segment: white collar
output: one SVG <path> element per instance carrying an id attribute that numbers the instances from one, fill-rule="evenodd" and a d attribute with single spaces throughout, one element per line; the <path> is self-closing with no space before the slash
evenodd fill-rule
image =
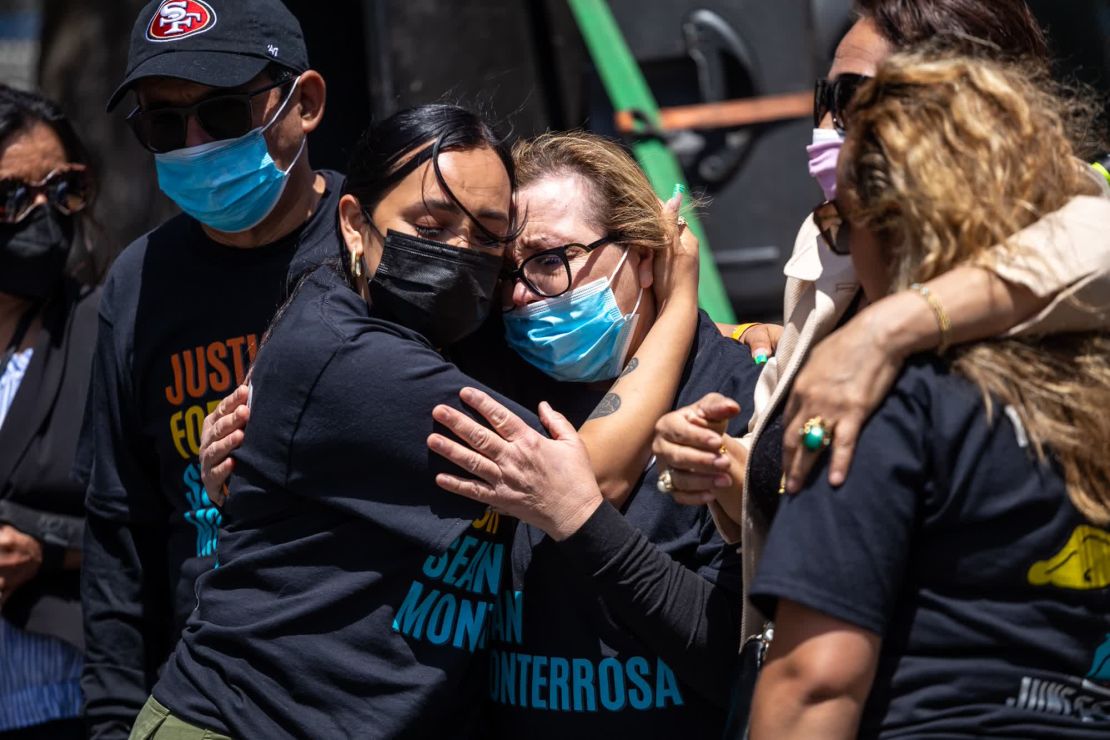
<path id="1" fill-rule="evenodd" d="M 837 255 L 826 245 L 811 217 L 807 217 L 799 229 L 792 255 L 785 265 L 783 270 L 786 277 L 809 282 L 815 282 L 824 274 L 834 273 L 839 275 L 853 270 L 850 255 Z"/>

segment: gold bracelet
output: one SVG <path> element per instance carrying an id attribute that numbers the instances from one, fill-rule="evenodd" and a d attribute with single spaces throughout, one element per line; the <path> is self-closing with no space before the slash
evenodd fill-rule
<path id="1" fill-rule="evenodd" d="M 762 322 L 751 322 L 738 325 L 733 331 L 731 337 L 736 341 L 741 341 L 744 333 L 753 327 L 758 325 Z"/>
<path id="2" fill-rule="evenodd" d="M 943 355 L 949 347 L 951 339 L 951 320 L 940 301 L 927 286 L 915 282 L 909 288 L 923 297 L 929 305 L 935 317 L 940 333 L 940 339 L 936 351 L 938 355 Z"/>

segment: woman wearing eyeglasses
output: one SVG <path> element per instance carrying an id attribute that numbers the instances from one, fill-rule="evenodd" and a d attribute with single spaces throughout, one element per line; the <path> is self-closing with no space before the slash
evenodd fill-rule
<path id="1" fill-rule="evenodd" d="M 70 122 L 55 104 L 41 96 L 0 85 L 0 412 L 0 737 L 84 738 L 79 681 L 82 664 L 83 639 L 79 592 L 84 489 L 70 478 L 89 378 L 96 331 L 98 265 L 90 249 L 88 208 L 93 196 L 93 179 L 84 148 Z"/>
<path id="2" fill-rule="evenodd" d="M 1106 325 L 1110 275 L 1110 244 L 1103 234 L 1110 217 L 1110 199 L 1073 199 L 1012 238 L 1027 251 L 1003 254 L 989 267 L 966 265 L 860 308 L 860 282 L 843 243 L 827 228 L 836 221 L 836 172 L 843 132 L 851 129 L 850 103 L 854 90 L 897 50 L 940 38 L 973 46 L 978 54 L 1049 64 L 1045 38 L 1024 0 L 969 2 L 962 0 L 860 0 L 859 19 L 839 45 L 829 77 L 817 87 L 814 143 L 809 147 L 810 169 L 826 196 L 800 230 L 791 260 L 786 264 L 785 330 L 774 358 L 766 365 L 757 387 L 755 415 L 747 437 L 727 442 L 733 487 L 704 491 L 705 473 L 716 472 L 698 459 L 710 450 L 695 436 L 702 426 L 737 413 L 732 400 L 709 396 L 694 406 L 663 417 L 654 450 L 671 472 L 674 489 L 685 501 L 709 497 L 723 535 L 743 546 L 745 590 L 752 580 L 766 531 L 782 493 L 798 491 L 823 450 L 831 454 L 828 477 L 834 487 L 845 480 L 860 427 L 884 396 L 908 355 L 930 349 L 942 353 L 953 344 L 1002 334 L 1040 334 L 1097 328 Z M 745 601 L 744 636 L 756 635 L 766 619 Z M 1052 269 L 1029 269 L 1028 255 L 1035 255 Z"/>

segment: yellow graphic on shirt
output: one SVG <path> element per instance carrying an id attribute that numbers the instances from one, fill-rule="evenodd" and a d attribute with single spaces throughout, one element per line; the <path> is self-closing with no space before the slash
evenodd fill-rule
<path id="1" fill-rule="evenodd" d="M 1027 576 L 1029 583 L 1035 586 L 1050 584 L 1060 588 L 1076 590 L 1094 590 L 1110 587 L 1110 532 L 1087 525 L 1081 525 L 1075 529 L 1062 549 L 1049 559 L 1036 562 L 1030 567 Z"/>

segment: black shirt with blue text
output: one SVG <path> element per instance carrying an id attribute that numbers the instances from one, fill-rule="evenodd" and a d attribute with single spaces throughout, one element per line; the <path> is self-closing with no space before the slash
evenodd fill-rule
<path id="1" fill-rule="evenodd" d="M 619 513 L 606 503 L 578 533 L 558 544 L 531 526 L 519 526 L 512 553 L 513 588 L 501 595 L 504 603 L 493 626 L 489 688 L 493 736 L 505 738 L 719 738 L 723 730 L 739 632 L 740 564 L 736 551 L 722 541 L 706 508 L 682 506 L 657 490 L 658 466 L 651 462 Z M 743 412 L 729 424 L 730 434 L 743 434 L 751 413 L 753 390 L 759 371 L 746 348 L 725 337 L 703 313 L 674 406 L 693 404 L 709 392 L 718 392 L 739 400 Z M 559 383 L 536 376 L 517 392 L 527 406 L 545 399 L 579 426 L 605 393 L 584 385 Z"/>
<path id="2" fill-rule="evenodd" d="M 198 580 L 198 605 L 154 692 L 157 700 L 191 723 L 239 737 L 471 737 L 485 691 L 487 630 L 501 604 L 515 522 L 435 486 L 435 473 L 454 469 L 428 450 L 425 440 L 435 428 L 431 409 L 440 402 L 460 408 L 459 388 L 478 385 L 435 351 L 419 334 L 376 316 L 333 267 L 324 266 L 306 279 L 260 352 L 253 371 L 250 428 L 236 459 L 219 551 L 220 565 Z M 502 398 L 535 426 L 535 416 Z"/>
<path id="3" fill-rule="evenodd" d="M 125 736 L 196 602 L 194 585 L 198 575 L 214 567 L 221 514 L 205 494 L 198 457 L 203 421 L 219 402 L 245 380 L 263 333 L 299 275 L 316 263 L 337 257 L 340 249 L 335 216 L 343 180 L 339 173 L 324 171 L 324 191 L 310 219 L 273 243 L 249 248 L 227 246 L 209 238 L 198 221 L 180 214 L 128 246 L 113 264 L 100 303 L 97 345 L 85 424 L 78 454 L 77 475 L 87 481 L 87 530 L 82 566 L 87 651 L 83 684 L 93 736 Z"/>

